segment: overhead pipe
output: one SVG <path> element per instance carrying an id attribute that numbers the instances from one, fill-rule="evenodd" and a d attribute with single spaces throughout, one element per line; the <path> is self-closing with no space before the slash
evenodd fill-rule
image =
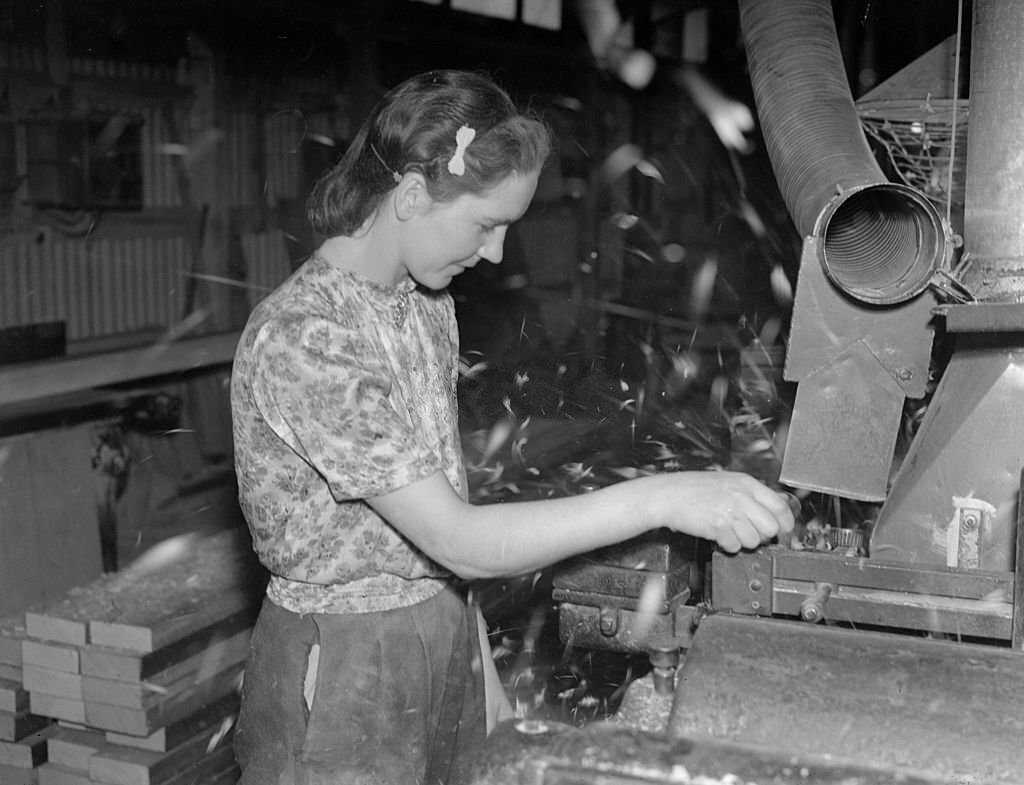
<path id="1" fill-rule="evenodd" d="M 912 187 L 889 181 L 875 159 L 862 130 L 847 78 L 829 0 L 739 0 L 740 21 L 754 96 L 770 161 L 790 216 L 803 237 L 817 237 L 819 262 L 832 283 L 850 296 L 867 303 L 883 305 L 904 302 L 927 289 L 935 272 L 950 258 L 952 246 L 941 216 L 926 196 Z"/>
<path id="2" fill-rule="evenodd" d="M 887 494 L 896 439 L 905 398 L 919 398 L 926 393 L 932 343 L 933 291 L 952 256 L 951 232 L 928 197 L 908 185 L 888 181 L 866 140 L 847 79 L 830 0 L 738 0 L 741 28 L 761 130 L 780 191 L 803 243 L 784 371 L 786 380 L 798 382 L 779 478 L 783 484 L 865 501 L 883 501 Z"/>

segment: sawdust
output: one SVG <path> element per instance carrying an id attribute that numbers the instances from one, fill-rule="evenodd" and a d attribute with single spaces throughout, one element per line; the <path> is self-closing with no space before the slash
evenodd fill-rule
<path id="1" fill-rule="evenodd" d="M 197 612 L 212 600 L 231 592 L 251 592 L 255 600 L 262 588 L 262 575 L 251 549 L 247 534 L 242 530 L 231 529 L 211 534 L 188 534 L 160 543 L 121 572 L 105 575 L 85 585 L 73 588 L 57 601 L 42 604 L 29 610 L 51 617 L 86 623 L 94 621 L 149 624 Z"/>

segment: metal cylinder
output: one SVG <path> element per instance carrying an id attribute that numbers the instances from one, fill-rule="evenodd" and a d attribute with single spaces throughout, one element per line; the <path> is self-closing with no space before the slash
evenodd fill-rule
<path id="1" fill-rule="evenodd" d="M 861 301 L 875 305 L 886 305 L 905 302 L 927 289 L 936 269 L 944 265 L 952 248 L 940 215 L 930 201 L 916 189 L 894 183 L 868 185 L 838 194 L 821 213 L 814 233 L 823 239 L 819 246 L 819 260 L 827 276 L 838 288 Z"/>
<path id="2" fill-rule="evenodd" d="M 1021 48 L 1020 33 L 1024 28 L 1024 4 L 1018 0 L 974 0 L 970 72 L 970 97 L 971 115 L 967 149 L 964 232 L 971 261 L 964 280 L 976 293 L 978 299 L 1015 302 L 1024 302 L 1024 223 L 1021 219 L 1021 207 L 1024 203 L 1024 161 L 1017 138 L 1024 128 L 1024 55 Z"/>

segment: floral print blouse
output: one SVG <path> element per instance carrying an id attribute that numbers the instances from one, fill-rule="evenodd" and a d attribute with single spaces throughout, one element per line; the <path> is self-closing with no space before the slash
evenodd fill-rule
<path id="1" fill-rule="evenodd" d="M 364 500 L 400 488 L 440 470 L 464 499 L 467 493 L 457 420 L 458 337 L 453 302 L 448 294 L 420 290 L 411 279 L 394 288 L 381 285 L 313 256 L 253 310 L 236 349 L 231 385 L 235 463 L 240 503 L 259 559 L 271 574 L 267 597 L 297 613 L 368 612 L 408 606 L 434 595 L 451 577 L 378 515 Z"/>

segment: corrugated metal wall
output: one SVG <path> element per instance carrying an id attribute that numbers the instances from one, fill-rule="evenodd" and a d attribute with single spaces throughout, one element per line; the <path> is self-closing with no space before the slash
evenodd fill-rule
<path id="1" fill-rule="evenodd" d="M 247 267 L 248 291 L 248 301 L 251 308 L 268 293 L 291 274 L 292 270 L 283 233 L 276 230 L 264 233 L 242 235 L 241 241 Z"/>
<path id="2" fill-rule="evenodd" d="M 264 123 L 264 137 L 267 141 L 267 194 L 272 203 L 279 200 L 297 198 L 299 186 L 302 176 L 302 145 L 307 123 L 303 114 L 297 111 L 282 111 L 267 117 Z"/>
<path id="3" fill-rule="evenodd" d="M 183 206 L 174 156 L 180 154 L 182 141 L 170 139 L 162 108 L 153 106 L 143 106 L 140 110 L 143 119 L 142 134 L 143 208 L 170 208 Z M 173 119 L 175 128 L 187 129 L 183 110 L 177 110 Z"/>
<path id="4" fill-rule="evenodd" d="M 140 236 L 123 240 L 27 242 L 0 244 L 0 327 L 51 321 L 65 321 L 68 341 L 72 341 L 170 326 L 184 317 L 185 287 L 184 272 L 188 269 L 190 253 L 184 237 L 149 238 Z"/>
<path id="5" fill-rule="evenodd" d="M 257 204 L 257 195 L 259 191 L 256 155 L 258 150 L 257 127 L 252 113 L 235 110 L 230 110 L 224 113 L 225 134 L 223 143 L 225 147 L 224 154 L 227 197 L 232 205 L 250 207 Z"/>
<path id="6" fill-rule="evenodd" d="M 73 341 L 169 326 L 183 318 L 191 252 L 185 236 L 148 236 L 141 227 L 139 236 L 110 239 L 64 237 L 55 229 L 43 229 L 35 236 L 18 235 L 0 239 L 0 327 L 65 319 L 68 341 Z M 95 109 L 138 113 L 142 119 L 143 210 L 184 207 L 179 184 L 179 164 L 204 165 L 212 159 L 223 165 L 216 175 L 232 207 L 272 206 L 282 200 L 301 198 L 304 187 L 303 140 L 311 132 L 327 136 L 338 117 L 328 113 L 306 116 L 297 109 L 261 116 L 252 110 L 228 106 L 218 113 L 225 127 L 191 138 L 189 101 L 131 96 L 127 94 L 116 106 L 91 105 Z M 292 271 L 281 232 L 245 235 L 242 247 L 249 271 L 250 303 L 254 303 Z M 99 81 L 124 79 L 168 85 L 179 91 L 184 77 L 169 68 L 130 63 L 75 58 L 67 63 L 71 76 Z M 0 43 L 0 69 L 46 75 L 48 66 L 44 52 L 39 48 L 13 47 Z M 295 92 L 325 92 L 324 84 L 316 79 L 295 84 Z M 221 145 L 219 157 L 198 155 L 199 147 L 212 143 Z M 173 111 L 173 118 L 164 117 L 163 111 Z"/>

